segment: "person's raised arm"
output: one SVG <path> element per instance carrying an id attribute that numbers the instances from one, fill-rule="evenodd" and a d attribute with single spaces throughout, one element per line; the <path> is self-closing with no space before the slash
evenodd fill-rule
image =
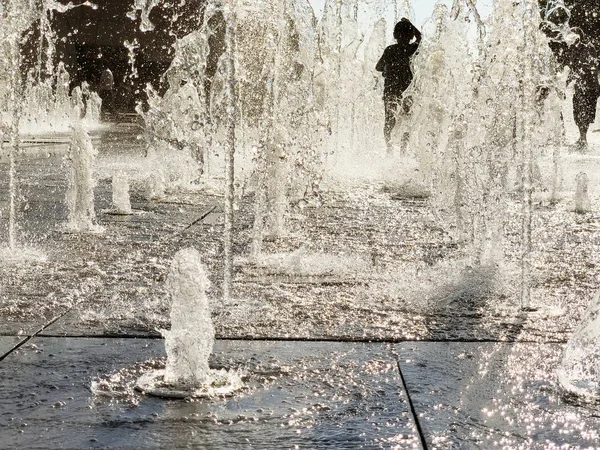
<path id="1" fill-rule="evenodd" d="M 420 44 L 422 39 L 422 35 L 420 31 L 415 27 L 414 26 L 415 40 L 416 38 L 414 45 L 416 45 L 418 47 Z"/>
<path id="2" fill-rule="evenodd" d="M 401 21 L 407 22 L 410 26 L 412 30 L 414 37 L 416 40 L 415 44 L 418 46 L 421 42 L 422 36 L 421 32 L 414 26 L 410 20 L 406 18 L 402 18 Z"/>

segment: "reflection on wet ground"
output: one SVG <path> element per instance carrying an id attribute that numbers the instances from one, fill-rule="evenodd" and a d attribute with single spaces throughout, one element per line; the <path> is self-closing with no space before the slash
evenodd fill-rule
<path id="1" fill-rule="evenodd" d="M 219 367 L 241 367 L 248 372 L 245 391 L 233 398 L 217 398 L 199 401 L 168 401 L 135 394 L 131 385 L 141 363 L 162 354 L 162 342 L 155 340 L 133 339 L 92 339 L 38 338 L 11 356 L 8 364 L 0 364 L 0 373 L 4 381 L 0 386 L 0 425 L 2 429 L 2 446 L 8 448 L 130 448 L 163 449 L 205 448 L 209 449 L 352 448 L 421 448 L 391 348 L 383 344 L 328 344 L 324 355 L 320 343 L 269 343 L 220 341 L 210 364 Z"/>
<path id="2" fill-rule="evenodd" d="M 513 218 L 514 229 L 508 229 L 504 260 L 489 268 L 469 267 L 469 250 L 456 241 L 422 198 L 397 200 L 381 186 L 355 186 L 323 192 L 324 204 L 319 208 L 291 208 L 288 236 L 265 244 L 267 254 L 284 255 L 273 264 L 253 264 L 248 259 L 253 217 L 252 193 L 243 199 L 236 217 L 235 252 L 237 256 L 233 298 L 227 305 L 219 300 L 222 271 L 222 196 L 200 190 L 167 192 L 160 200 L 148 200 L 142 142 L 131 131 L 105 134 L 94 138 L 100 152 L 97 164 L 96 211 L 99 223 L 107 230 L 102 234 L 69 234 L 64 231 L 67 212 L 64 200 L 67 164 L 63 156 L 43 153 L 19 160 L 19 242 L 45 253 L 47 260 L 22 264 L 2 264 L 0 300 L 4 335 L 34 328 L 65 308 L 74 308 L 65 321 L 53 328 L 56 333 L 150 333 L 166 324 L 163 281 L 172 255 L 183 246 L 195 246 L 203 255 L 211 272 L 217 333 L 222 337 L 244 337 L 402 340 L 406 339 L 531 340 L 563 342 L 582 314 L 597 283 L 597 254 L 599 222 L 593 215 L 579 215 L 569 211 L 568 201 L 552 206 L 540 205 L 536 211 L 533 299 L 536 311 L 520 312 L 518 294 L 519 206 L 517 201 L 508 212 Z M 111 215 L 111 174 L 125 170 L 138 175 L 131 180 L 131 199 L 134 215 Z M 7 234 L 7 191 L 2 189 L 0 232 Z M 2 170 L 2 184 L 6 183 L 6 170 Z"/>
<path id="3" fill-rule="evenodd" d="M 599 405 L 578 403 L 564 397 L 556 381 L 555 369 L 560 360 L 561 346 L 553 344 L 464 343 L 446 342 L 442 343 L 412 343 L 398 344 L 399 361 L 408 381 L 407 388 L 416 409 L 420 411 L 419 420 L 431 448 L 507 448 L 514 449 L 551 448 L 575 448 L 596 448 L 600 438 L 598 433 L 600 421 Z"/>
<path id="4" fill-rule="evenodd" d="M 551 448 L 569 443 L 575 448 L 596 445 L 599 410 L 595 405 L 573 405 L 563 399 L 555 386 L 554 371 L 563 345 L 582 316 L 598 284 L 598 249 L 600 222 L 593 214 L 575 214 L 568 200 L 552 205 L 540 202 L 535 209 L 532 310 L 520 311 L 518 294 L 520 205 L 516 198 L 506 212 L 510 217 L 503 259 L 485 267 L 471 266 L 469 252 L 423 198 L 409 198 L 379 183 L 324 189 L 322 207 L 291 206 L 288 236 L 264 242 L 266 256 L 256 262 L 249 258 L 253 219 L 253 193 L 241 200 L 235 223 L 235 270 L 232 300 L 221 300 L 223 197 L 216 190 L 172 189 L 159 199 L 148 199 L 148 181 L 153 169 L 146 164 L 144 147 L 130 127 L 93 136 L 100 153 L 97 161 L 96 214 L 104 234 L 66 233 L 67 148 L 64 143 L 31 144 L 18 159 L 18 243 L 45 256 L 18 263 L 3 250 L 0 254 L 0 336 L 0 358 L 19 342 L 14 336 L 38 335 L 0 362 L 2 375 L 0 425 L 10 425 L 8 436 L 22 448 L 35 448 L 33 434 L 17 437 L 28 422 L 55 444 L 40 444 L 40 448 L 136 447 L 128 432 L 143 433 L 147 448 L 163 448 L 168 437 L 185 434 L 187 442 L 235 443 L 236 448 L 399 448 L 419 447 L 420 442 L 395 363 L 399 363 L 429 448 Z M 212 283 L 213 317 L 218 338 L 295 342 L 221 342 L 213 360 L 217 366 L 243 366 L 255 374 L 270 356 L 292 368 L 290 373 L 273 375 L 278 381 L 253 380 L 254 386 L 239 399 L 201 404 L 164 403 L 130 394 L 125 398 L 93 398 L 88 391 L 92 379 L 131 369 L 149 358 L 164 357 L 161 340 L 114 340 L 118 337 L 159 337 L 158 329 L 169 326 L 164 284 L 172 256 L 187 245 L 199 249 L 208 267 Z M 130 176 L 132 215 L 111 215 L 111 176 L 117 172 Z M 6 236 L 8 227 L 6 160 L 0 160 L 0 236 Z M 60 379 L 44 386 L 46 400 L 32 398 L 39 380 L 34 376 L 20 380 L 20 374 L 36 372 Z M 50 422 L 55 417 L 82 431 L 68 435 Z M 354 351 L 348 362 L 333 361 L 330 354 Z M 395 348 L 372 344 L 359 345 L 357 341 L 401 342 Z M 53 386 L 73 392 L 65 398 L 51 394 Z M 63 380 L 70 365 L 78 375 Z M 315 394 L 331 396 L 325 402 L 314 400 Z M 297 360 L 288 361 L 295 348 L 300 352 Z M 89 416 L 78 415 L 90 405 Z M 77 403 L 77 410 L 69 410 L 69 402 Z"/>

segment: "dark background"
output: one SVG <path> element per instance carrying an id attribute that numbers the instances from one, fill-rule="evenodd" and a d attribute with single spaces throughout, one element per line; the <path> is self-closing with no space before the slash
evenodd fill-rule
<path id="1" fill-rule="evenodd" d="M 137 102 L 145 99 L 144 89 L 148 82 L 162 95 L 168 86 L 162 76 L 172 61 L 174 54 L 173 45 L 177 39 L 200 27 L 204 10 L 204 0 L 175 0 L 166 5 L 157 6 L 149 16 L 155 30 L 144 32 L 140 31 L 141 14 L 138 10 L 135 21 L 126 16 L 132 9 L 133 0 L 94 0 L 97 9 L 85 6 L 74 8 L 64 13 L 52 12 L 47 17 L 52 30 L 55 35 L 52 39 L 56 48 L 53 64 L 63 61 L 71 77 L 71 89 L 86 80 L 96 91 L 103 70 L 108 67 L 114 75 L 114 93 L 106 100 L 114 104 L 105 106 L 116 112 L 133 112 Z M 25 34 L 22 52 L 24 73 L 30 72 L 45 58 L 47 43 L 41 38 L 41 21 L 37 21 Z M 139 46 L 135 51 L 135 63 L 137 75 L 133 76 L 125 41 L 134 42 L 135 39 Z M 50 74 L 37 74 L 42 78 Z M 216 70 L 216 56 L 213 64 Z"/>

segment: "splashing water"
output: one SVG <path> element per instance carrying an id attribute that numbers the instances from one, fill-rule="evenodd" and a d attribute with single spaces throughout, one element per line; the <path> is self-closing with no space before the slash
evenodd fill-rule
<path id="1" fill-rule="evenodd" d="M 274 253 L 257 255 L 252 261 L 256 266 L 268 270 L 272 273 L 279 273 L 297 276 L 326 275 L 344 276 L 351 275 L 358 277 L 367 273 L 372 269 L 371 262 L 365 257 L 354 255 L 346 255 L 340 256 L 332 254 L 320 253 L 310 253 L 305 248 L 301 248 L 293 252 L 280 254 Z"/>
<path id="2" fill-rule="evenodd" d="M 98 152 L 93 145 L 84 124 L 83 120 L 79 119 L 74 122 L 69 151 L 69 158 L 71 165 L 68 190 L 66 196 L 69 214 L 67 229 L 74 232 L 87 232 L 98 233 L 104 229 L 95 223 L 94 196 L 95 181 L 93 174 L 94 162 Z M 83 109 L 82 93 L 80 88 L 75 88 L 74 95 L 76 102 L 74 109 L 76 115 L 80 116 Z"/>
<path id="3" fill-rule="evenodd" d="M 370 160 L 384 147 L 381 132 L 381 81 L 373 72 L 374 63 L 384 49 L 389 22 L 365 20 L 365 6 L 358 1 L 327 0 L 324 19 L 318 26 L 308 3 L 302 0 L 272 1 L 239 1 L 235 30 L 237 49 L 232 62 L 221 56 L 214 74 L 208 74 L 209 40 L 223 18 L 221 2 L 208 2 L 202 28 L 177 41 L 175 58 L 167 74 L 170 90 L 161 98 L 149 89 L 149 109 L 143 112 L 150 146 L 147 159 L 163 169 L 165 161 L 184 161 L 180 165 L 153 175 L 151 197 L 162 197 L 165 184 L 178 183 L 182 185 L 211 177 L 222 181 L 225 169 L 222 156 L 226 144 L 236 151 L 235 176 L 228 175 L 227 189 L 239 189 L 249 183 L 256 193 L 253 253 L 259 255 L 264 236 L 282 237 L 286 232 L 286 217 L 291 197 L 318 196 L 323 178 L 348 180 L 350 162 Z M 408 154 L 418 162 L 421 180 L 431 194 L 430 202 L 445 224 L 456 225 L 458 241 L 472 246 L 472 258 L 466 262 L 483 264 L 502 256 L 504 211 L 509 195 L 516 192 L 522 202 L 522 305 L 528 305 L 532 222 L 532 192 L 541 185 L 535 174 L 540 148 L 558 128 L 556 100 L 542 105 L 534 99 L 537 86 L 551 83 L 547 43 L 538 30 L 532 1 L 498 0 L 490 25 L 488 45 L 473 49 L 463 25 L 475 2 L 454 14 L 439 6 L 434 20 L 436 29 L 415 60 L 415 81 L 410 93 L 415 100 L 412 114 L 397 127 L 397 135 L 410 130 Z M 78 112 L 62 107 L 70 102 L 65 67 L 53 71 L 39 66 L 26 83 L 27 101 L 20 101 L 13 88 L 0 92 L 4 105 L 13 105 L 4 114 L 3 134 L 10 136 L 12 152 L 10 179 L 15 180 L 14 153 L 18 151 L 21 106 L 28 116 L 36 116 L 36 106 L 56 111 L 52 123 L 74 122 L 71 149 L 73 168 L 69 192 L 69 224 L 74 230 L 94 230 L 93 189 L 94 150 Z M 204 327 L 208 336 L 212 326 L 201 317 L 209 316 L 201 274 L 177 269 L 179 277 L 203 295 L 206 305 L 174 306 L 172 311 L 173 329 L 166 333 L 169 358 L 165 381 L 198 385 L 208 380 L 208 341 L 196 342 L 197 336 L 185 330 Z M 11 1 L 8 15 L 0 11 L 0 38 L 21 34 L 41 12 Z M 275 255 L 264 262 L 297 273 L 320 273 L 333 264 L 329 258 L 318 265 L 307 255 Z M 396 19 L 413 14 L 410 0 L 373 0 L 364 4 L 379 12 L 393 10 Z M 159 0 L 136 0 L 129 17 L 136 19 L 140 10 L 142 30 L 151 30 L 150 12 Z M 113 178 L 115 208 L 130 212 L 125 180 Z M 81 95 L 88 95 L 85 122 L 94 122 L 99 114 L 98 99 L 83 86 Z M 225 77 L 233 62 L 236 71 L 236 105 L 222 101 L 232 86 Z M 188 267 L 201 264 L 195 253 L 189 252 L 173 263 Z M 235 117 L 236 133 L 232 143 L 227 137 L 228 118 Z M 42 72 L 57 81 L 55 90 L 35 76 Z M 17 74 L 17 59 L 8 58 L 11 69 L 0 73 Z M 47 1 L 44 8 L 64 11 L 63 4 Z M 587 205 L 582 181 L 577 204 Z M 356 173 L 363 175 L 373 168 L 356 164 Z M 11 219 L 11 246 L 16 245 L 14 219 Z M 16 188 L 11 187 L 11 211 L 15 209 Z M 126 43 L 133 63 L 135 43 Z M 554 193 L 558 168 L 555 152 Z M 190 314 L 173 316 L 182 307 Z M 192 294 L 181 297 L 191 303 Z M 0 89 L 12 83 L 0 82 Z"/>
<path id="4" fill-rule="evenodd" d="M 95 92 L 90 90 L 88 83 L 84 82 L 81 87 L 82 93 L 85 100 L 85 111 L 84 120 L 87 127 L 93 126 L 100 122 L 101 113 L 102 101 L 99 95 Z"/>
<path id="5" fill-rule="evenodd" d="M 565 348 L 560 366 L 557 372 L 559 382 L 562 388 L 571 393 L 586 398 L 596 400 L 600 399 L 600 291 L 593 298 L 583 318 L 582 322 L 570 338 Z"/>
<path id="6" fill-rule="evenodd" d="M 415 81 L 410 93 L 415 100 L 412 113 L 402 130 L 410 132 L 409 152 L 415 153 L 423 180 L 431 185 L 432 203 L 438 215 L 447 223 L 455 223 L 458 240 L 472 246 L 471 255 L 474 262 L 484 262 L 492 253 L 502 258 L 504 218 L 503 212 L 512 193 L 518 193 L 522 199 L 521 248 L 521 304 L 526 309 L 530 302 L 531 240 L 533 211 L 532 194 L 540 185 L 538 163 L 543 145 L 561 130 L 556 124 L 561 111 L 553 98 L 545 102 L 537 98 L 537 88 L 553 83 L 549 61 L 551 57 L 545 36 L 540 32 L 537 6 L 531 1 L 516 3 L 509 0 L 498 1 L 489 22 L 489 33 L 480 33 L 481 39 L 487 37 L 487 45 L 475 52 L 466 34 L 461 17 L 472 12 L 473 3 L 467 9 L 456 9 L 454 19 L 443 5 L 438 5 L 434 19 L 435 30 L 432 38 L 423 42 L 421 52 L 415 59 Z M 464 67 L 470 67 L 466 77 Z"/>
<path id="7" fill-rule="evenodd" d="M 206 269 L 197 250 L 190 248 L 179 251 L 173 259 L 167 281 L 167 289 L 172 300 L 171 313 L 171 331 L 162 331 L 165 337 L 165 346 L 167 353 L 167 363 L 165 377 L 165 382 L 192 386 L 197 387 L 207 382 L 209 371 L 208 358 L 212 351 L 214 340 L 214 329 L 210 315 L 209 301 L 206 292 L 210 286 Z"/>
<path id="8" fill-rule="evenodd" d="M 113 174 L 112 181 L 112 198 L 114 210 L 113 212 L 117 214 L 132 214 L 129 192 L 129 181 L 126 175 L 122 173 Z"/>
<path id="9" fill-rule="evenodd" d="M 381 83 L 373 68 L 384 47 L 389 24 L 380 17 L 412 15 L 411 1 L 376 1 L 367 9 L 358 2 L 326 1 L 323 20 L 317 25 L 311 7 L 303 0 L 274 3 L 265 0 L 261 2 L 240 1 L 236 3 L 235 45 L 236 107 L 225 106 L 228 90 L 226 71 L 228 56 L 222 54 L 213 77 L 209 72 L 212 33 L 225 23 L 222 4 L 209 1 L 201 29 L 178 41 L 175 58 L 167 74 L 170 87 L 163 99 L 151 92 L 149 110 L 143 113 L 151 136 L 196 158 L 204 172 L 223 179 L 225 168 L 212 163 L 227 145 L 227 115 L 236 112 L 235 152 L 236 156 L 234 190 L 250 183 L 255 193 L 251 254 L 260 255 L 265 237 L 286 237 L 286 219 L 291 197 L 319 196 L 321 180 L 326 177 L 346 181 L 352 176 L 346 161 L 371 160 L 384 145 L 377 123 L 381 123 Z M 418 161 L 420 180 L 443 222 L 456 224 L 457 240 L 471 247 L 471 263 L 500 263 L 503 256 L 503 214 L 510 192 L 519 191 L 523 199 L 522 248 L 522 305 L 529 304 L 532 201 L 541 136 L 549 136 L 557 114 L 555 102 L 536 103 L 535 88 L 550 81 L 549 50 L 530 1 L 517 4 L 508 0 L 498 2 L 487 34 L 473 1 L 451 13 L 442 5 L 438 5 L 432 24 L 436 28 L 414 61 L 415 82 L 408 94 L 414 101 L 412 114 L 401 121 L 396 134 L 410 132 L 408 153 Z M 475 49 L 466 33 L 465 20 L 475 14 L 480 38 L 489 44 Z M 363 175 L 373 168 L 358 163 L 357 172 Z M 527 17 L 527 24 L 514 30 L 521 17 Z M 374 9 L 379 13 L 379 20 L 368 21 Z M 410 164 L 405 164 L 401 175 L 405 177 Z M 382 160 L 387 167 L 396 163 Z M 304 200 L 303 204 L 321 204 Z"/>
<path id="10" fill-rule="evenodd" d="M 165 369 L 143 375 L 138 381 L 138 389 L 157 396 L 169 398 L 200 397 L 219 395 L 230 395 L 243 386 L 240 375 L 237 371 L 211 370 L 209 366 L 209 357 L 213 349 L 215 333 L 211 317 L 209 301 L 207 294 L 210 284 L 205 266 L 202 262 L 200 253 L 191 247 L 177 252 L 173 259 L 167 280 L 167 290 L 172 302 L 170 315 L 171 321 L 171 330 L 160 330 L 165 337 L 165 346 L 167 357 Z"/>
<path id="11" fill-rule="evenodd" d="M 575 212 L 580 213 L 586 213 L 591 211 L 591 203 L 588 190 L 588 175 L 584 172 L 580 172 L 576 177 L 575 209 Z"/>
<path id="12" fill-rule="evenodd" d="M 0 122 L 9 123 L 14 120 L 15 108 L 19 110 L 19 133 L 39 134 L 43 132 L 67 132 L 70 128 L 74 118 L 69 92 L 69 76 L 62 62 L 57 62 L 55 45 L 57 38 L 52 26 L 52 15 L 56 13 L 64 13 L 74 8 L 81 7 L 97 8 L 95 4 L 87 2 L 76 5 L 72 3 L 65 4 L 52 0 L 22 2 L 13 0 L 4 1 L 0 10 L 0 73 Z M 22 39 L 35 23 L 39 24 L 40 34 L 39 41 L 35 44 L 38 48 L 38 57 L 36 63 L 26 74 L 22 73 L 23 44 Z M 99 126 L 99 115 L 90 111 L 86 118 L 89 126 Z M 18 76 L 18 84 L 9 82 L 8 78 Z M 93 102 L 97 100 L 91 95 Z"/>
<path id="13" fill-rule="evenodd" d="M 18 227 L 16 215 L 19 192 L 16 157 L 22 155 L 21 141 L 23 133 L 39 134 L 45 132 L 65 131 L 73 127 L 72 148 L 74 164 L 82 168 L 85 164 L 84 152 L 76 149 L 90 149 L 91 144 L 80 124 L 83 106 L 74 109 L 71 104 L 81 102 L 82 92 L 78 92 L 78 98 L 72 98 L 69 94 L 69 76 L 62 62 L 54 66 L 56 37 L 51 26 L 51 17 L 54 12 L 62 13 L 79 6 L 96 8 L 94 4 L 87 2 L 77 5 L 72 3 L 64 4 L 51 0 L 22 2 L 13 0 L 6 0 L 0 6 L 0 139 L 0 151 L 6 139 L 9 144 L 8 154 L 9 164 L 9 214 L 8 247 L 11 252 L 17 251 L 18 243 L 17 235 Z M 89 195 L 71 189 L 68 201 L 70 208 L 69 228 L 77 230 L 99 231 L 90 219 L 83 218 L 90 213 L 83 213 L 82 201 L 88 202 Z M 24 77 L 22 72 L 24 35 L 37 21 L 40 27 L 39 54 L 35 66 Z M 83 87 L 89 100 L 85 119 L 88 125 L 97 124 L 99 120 L 100 99 Z M 77 176 L 86 177 L 77 168 L 78 174 L 72 173 L 71 186 L 75 185 Z M 22 253 L 30 256 L 31 251 Z"/>
<path id="14" fill-rule="evenodd" d="M 140 30 L 145 32 L 146 31 L 151 31 L 155 28 L 154 24 L 150 21 L 149 17 L 152 9 L 160 4 L 162 0 L 135 0 L 132 10 L 127 13 L 127 17 L 133 20 L 137 19 L 137 11 L 140 11 L 141 20 L 140 25 Z"/>
<path id="15" fill-rule="evenodd" d="M 236 81 L 235 60 L 236 44 L 235 40 L 236 18 L 234 7 L 231 3 L 225 11 L 225 78 L 226 105 L 227 113 L 225 124 L 225 195 L 224 218 L 224 264 L 223 297 L 227 302 L 230 298 L 233 273 L 233 228 L 234 222 L 235 176 L 236 126 Z"/>

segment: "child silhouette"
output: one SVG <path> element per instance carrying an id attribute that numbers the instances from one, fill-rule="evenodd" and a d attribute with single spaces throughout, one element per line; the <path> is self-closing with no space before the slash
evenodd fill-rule
<path id="1" fill-rule="evenodd" d="M 411 59 L 418 49 L 421 39 L 421 32 L 406 18 L 402 18 L 395 26 L 393 35 L 397 43 L 387 47 L 376 66 L 376 70 L 383 73 L 384 81 L 384 93 L 383 97 L 385 113 L 384 136 L 388 150 L 391 151 L 391 133 L 396 124 L 396 117 L 399 107 L 402 106 L 402 112 L 407 113 L 410 106 L 407 101 L 403 101 L 403 94 L 412 82 L 413 76 L 410 65 Z"/>

